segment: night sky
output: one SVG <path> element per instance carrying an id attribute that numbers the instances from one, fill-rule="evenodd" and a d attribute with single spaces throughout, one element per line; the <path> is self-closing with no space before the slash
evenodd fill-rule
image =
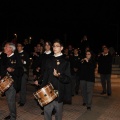
<path id="1" fill-rule="evenodd" d="M 112 45 L 116 50 L 119 50 L 120 46 L 119 37 L 119 20 L 118 18 L 120 14 L 118 10 L 119 5 L 117 0 L 97 0 L 93 2 L 91 0 L 87 0 L 62 1 L 60 0 L 56 1 L 48 0 L 50 1 L 42 0 L 27 0 L 22 1 L 14 0 L 16 1 L 10 0 L 1 0 L 0 7 L 0 20 L 1 18 L 0 27 L 0 41 L 9 40 L 13 37 L 10 37 L 15 33 L 17 33 L 18 37 L 18 39 L 22 40 L 29 37 L 29 36 L 33 36 L 32 37 L 35 42 L 41 38 L 52 40 L 56 38 L 61 38 L 59 39 L 65 40 L 65 34 L 66 36 L 66 43 L 71 43 L 68 41 L 72 40 L 71 44 L 75 46 L 79 45 L 79 43 L 83 35 L 85 34 L 87 35 L 92 47 L 97 48 L 101 45 L 105 43 L 106 44 Z"/>

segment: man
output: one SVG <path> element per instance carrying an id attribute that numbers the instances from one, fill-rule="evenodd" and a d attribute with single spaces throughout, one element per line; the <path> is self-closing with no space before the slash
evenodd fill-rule
<path id="1" fill-rule="evenodd" d="M 64 59 L 64 57 L 62 53 L 63 47 L 63 46 L 60 40 L 55 40 L 53 43 L 53 48 L 54 56 L 53 56 L 48 60 L 47 60 L 44 74 L 43 79 L 42 85 L 41 86 L 43 87 L 49 83 L 49 82 L 53 85 L 54 89 L 58 91 L 58 97 L 56 99 L 49 103 L 45 106 L 44 107 L 44 116 L 45 120 L 51 120 L 52 118 L 51 114 L 52 114 L 53 109 L 55 109 L 56 110 L 55 117 L 56 120 L 62 120 L 63 103 L 64 93 L 64 84 L 66 84 L 70 82 L 71 75 L 70 72 L 70 63 Z"/>
<path id="2" fill-rule="evenodd" d="M 112 57 L 110 53 L 109 54 L 109 49 L 106 47 L 103 48 L 103 53 L 99 56 L 98 61 L 98 71 L 100 74 L 101 82 L 103 90 L 101 94 L 102 94 L 102 95 L 107 93 L 108 96 L 111 96 L 112 93 L 111 88 L 111 77 L 112 63 Z"/>
<path id="3" fill-rule="evenodd" d="M 77 48 L 75 48 L 74 51 L 74 53 L 70 60 L 71 68 L 72 82 L 72 95 L 73 97 L 75 93 L 78 94 L 80 82 L 79 77 L 80 63 L 81 59 L 82 59 L 78 52 L 79 52 Z"/>
<path id="4" fill-rule="evenodd" d="M 27 53 L 23 50 L 24 48 L 23 44 L 20 42 L 19 43 L 18 41 L 17 46 L 18 53 L 21 59 L 23 65 L 24 73 L 22 77 L 21 84 L 20 94 L 20 98 L 19 103 L 18 101 L 19 106 L 24 106 L 24 105 L 26 102 L 26 93 L 27 95 L 26 91 L 27 93 L 26 88 L 27 90 L 26 86 L 29 72 L 29 69 L 30 61 L 28 53 Z"/>
<path id="5" fill-rule="evenodd" d="M 16 99 L 15 101 L 16 92 L 18 92 L 20 88 L 20 80 L 23 73 L 22 63 L 21 62 L 19 56 L 14 53 L 15 49 L 16 49 L 14 44 L 12 43 L 6 43 L 4 47 L 4 52 L 5 52 L 7 56 L 5 60 L 6 61 L 1 61 L 3 62 L 1 66 L 1 77 L 7 76 L 6 75 L 8 72 L 12 77 L 13 81 L 14 79 L 13 85 L 11 85 L 7 91 L 5 93 L 7 100 L 10 113 L 7 117 L 3 118 L 6 120 L 16 120 Z"/>

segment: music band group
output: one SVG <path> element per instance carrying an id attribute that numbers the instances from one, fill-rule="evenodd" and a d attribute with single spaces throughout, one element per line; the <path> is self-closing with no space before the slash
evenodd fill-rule
<path id="1" fill-rule="evenodd" d="M 83 105 L 87 107 L 88 110 L 91 110 L 93 91 L 95 80 L 95 75 L 96 61 L 93 56 L 92 52 L 89 50 L 86 51 L 84 57 L 79 56 L 78 53 L 78 49 L 74 49 L 74 53 L 73 51 L 74 56 L 69 56 L 69 60 L 68 61 L 68 56 L 62 52 L 64 50 L 62 42 L 58 39 L 56 39 L 53 43 L 53 49 L 51 52 L 51 43 L 48 41 L 45 42 L 45 50 L 43 54 L 33 63 L 34 83 L 40 89 L 37 89 L 35 93 L 33 93 L 34 96 L 38 101 L 42 108 L 43 106 L 44 114 L 44 119 L 47 120 L 52 120 L 52 114 L 54 110 L 55 112 L 55 119 L 58 120 L 62 120 L 63 104 L 64 103 L 71 103 L 71 96 L 74 96 L 75 93 L 78 94 L 79 88 L 79 84 L 82 93 L 83 101 Z M 26 86 L 28 78 L 29 72 L 29 67 L 31 63 L 29 57 L 29 55 L 24 51 L 24 47 L 23 44 L 18 42 L 16 47 L 14 43 L 8 42 L 4 44 L 4 52 L 1 53 L 0 60 L 0 90 L 1 94 L 5 94 L 7 101 L 10 114 L 4 119 L 7 120 L 16 120 L 17 116 L 16 107 L 16 93 L 19 93 L 19 103 L 18 101 L 19 106 L 23 106 L 26 102 Z M 107 89 L 105 84 L 106 84 L 103 77 L 103 82 L 104 82 L 102 85 L 103 89 L 103 94 L 108 93 L 108 95 L 111 95 L 111 84 L 109 83 Z M 104 57 L 103 54 L 100 60 L 99 58 L 100 68 L 100 72 L 102 76 L 105 77 L 103 72 L 102 74 L 101 71 L 103 71 L 104 72 L 102 67 L 106 67 L 106 64 L 103 66 L 104 61 L 102 57 Z M 108 71 L 112 72 L 111 71 L 112 59 L 111 55 L 105 62 L 109 63 L 109 68 L 107 67 Z M 108 51 L 107 47 L 103 52 L 108 52 Z M 104 73 L 107 74 L 111 75 L 109 74 L 111 73 Z M 111 76 L 106 76 L 106 77 L 110 77 Z M 34 56 L 36 56 L 35 53 Z M 17 47 L 17 52 L 16 50 Z"/>

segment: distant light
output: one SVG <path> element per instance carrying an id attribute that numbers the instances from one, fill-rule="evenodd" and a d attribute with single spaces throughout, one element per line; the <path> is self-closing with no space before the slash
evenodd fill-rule
<path id="1" fill-rule="evenodd" d="M 29 37 L 29 39 L 32 39 L 32 37 Z"/>
<path id="2" fill-rule="evenodd" d="M 15 35 L 17 39 L 17 34 L 15 32 L 14 37 Z"/>

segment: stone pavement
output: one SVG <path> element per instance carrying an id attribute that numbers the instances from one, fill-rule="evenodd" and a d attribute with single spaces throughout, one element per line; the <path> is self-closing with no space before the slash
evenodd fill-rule
<path id="1" fill-rule="evenodd" d="M 86 107 L 82 106 L 82 98 L 80 93 L 79 91 L 79 95 L 74 95 L 76 96 L 72 97 L 72 105 L 69 105 L 65 104 L 63 108 L 63 120 L 120 120 L 120 83 L 117 84 L 119 85 L 112 85 L 112 89 L 113 91 L 112 96 L 108 97 L 107 95 L 101 96 L 100 93 L 102 89 L 100 83 L 96 83 L 94 88 L 93 103 L 92 110 L 90 111 L 87 110 Z M 27 86 L 27 102 L 24 107 L 19 107 L 17 103 L 18 101 L 19 95 L 18 93 L 16 97 L 17 113 L 17 120 L 44 120 L 43 115 L 41 115 L 42 110 L 41 109 L 37 104 L 37 103 L 34 99 L 33 93 L 36 91 L 34 86 L 33 86 L 29 84 Z M 3 120 L 4 117 L 8 115 L 8 107 L 7 105 L 5 95 L 4 97 L 0 97 L 0 120 Z M 53 115 L 53 120 L 54 120 L 54 116 Z"/>

